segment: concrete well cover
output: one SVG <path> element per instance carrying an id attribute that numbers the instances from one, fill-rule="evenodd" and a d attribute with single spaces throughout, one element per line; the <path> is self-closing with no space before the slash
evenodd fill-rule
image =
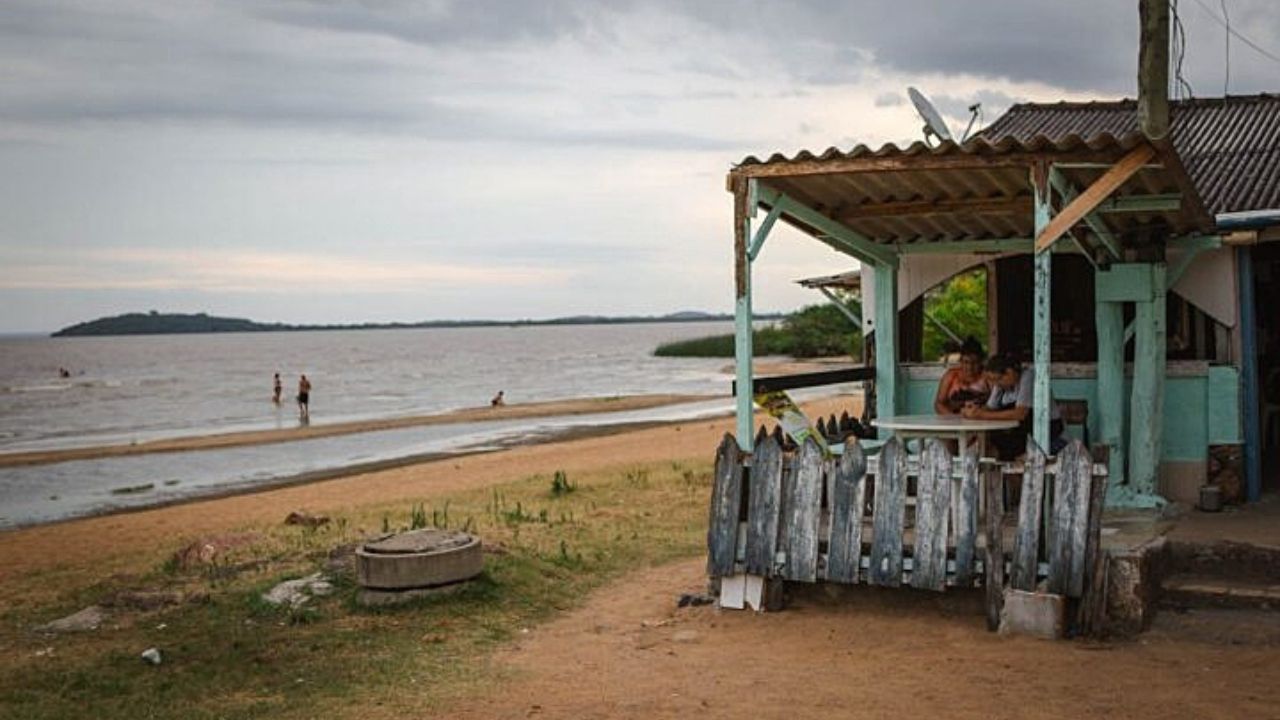
<path id="1" fill-rule="evenodd" d="M 459 531 L 431 529 L 422 529 L 398 534 L 375 542 L 366 544 L 363 549 L 367 552 L 378 554 L 415 554 L 439 552 L 459 548 L 473 542 L 472 536 Z"/>
<path id="2" fill-rule="evenodd" d="M 483 554 L 480 539 L 463 532 L 429 529 L 406 532 L 368 544 L 356 550 L 356 565 L 358 580 L 362 588 L 379 590 L 400 590 L 436 587 L 467 580 L 483 572 Z"/>

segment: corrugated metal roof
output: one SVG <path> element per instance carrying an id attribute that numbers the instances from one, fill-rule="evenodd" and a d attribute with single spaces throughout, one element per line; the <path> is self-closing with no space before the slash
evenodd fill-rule
<path id="1" fill-rule="evenodd" d="M 1036 160 L 1079 163 L 1062 169 L 1064 177 L 1077 188 L 1088 187 L 1108 166 L 1148 139 L 1137 131 L 1121 133 L 1009 136 L 993 140 L 979 136 L 961 144 L 948 141 L 931 148 L 920 141 L 904 148 L 886 144 L 876 151 L 862 144 L 846 152 L 832 147 L 819 155 L 803 150 L 790 157 L 775 153 L 764 161 L 749 156 L 733 169 L 731 177 L 756 178 L 763 188 L 781 193 L 881 244 L 910 244 L 1033 237 L 1034 231 L 1029 165 Z M 1160 160 L 1138 171 L 1115 193 L 1115 197 L 1194 193 L 1171 149 L 1157 145 Z M 1208 226 L 1196 198 L 1183 203 L 1184 211 L 1155 210 L 1112 214 L 1103 219 L 1113 232 L 1123 234 L 1161 223 L 1179 234 Z M 820 238 L 823 234 L 796 217 L 787 221 Z"/>
<path id="2" fill-rule="evenodd" d="M 1172 144 L 1207 210 L 1213 214 L 1280 208 L 1280 95 L 1264 94 L 1221 98 L 1173 101 L 1170 108 Z M 1136 100 L 1112 102 L 1064 103 L 1051 104 L 1029 103 L 1016 105 L 977 136 L 984 142 L 998 146 L 1011 141 L 1024 143 L 1084 137 L 1123 136 L 1137 132 Z"/>
<path id="3" fill-rule="evenodd" d="M 1011 134 L 992 139 L 980 134 L 962 144 L 951 140 L 943 141 L 932 148 L 919 140 L 904 148 L 888 142 L 875 150 L 862 143 L 847 151 L 832 146 L 818 154 L 803 148 L 790 157 L 780 152 L 772 154 L 766 161 L 749 155 L 736 165 L 737 169 L 766 165 L 793 166 L 806 163 L 832 163 L 837 161 L 960 156 L 979 157 L 1020 154 L 1069 153 L 1076 151 L 1100 152 L 1115 149 L 1128 150 L 1145 141 L 1145 137 L 1134 128 L 1119 132 L 1069 133 L 1055 137 L 1045 132 L 1026 136 Z"/>

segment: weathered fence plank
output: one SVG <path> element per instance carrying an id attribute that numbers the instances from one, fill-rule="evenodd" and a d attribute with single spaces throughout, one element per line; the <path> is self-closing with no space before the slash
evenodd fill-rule
<path id="1" fill-rule="evenodd" d="M 783 452 L 777 441 L 771 437 L 767 437 L 754 449 L 748 503 L 748 521 L 746 531 L 746 544 L 745 573 L 769 577 L 776 574 L 776 559 L 782 478 Z"/>
<path id="2" fill-rule="evenodd" d="M 845 445 L 839 463 L 832 474 L 834 478 L 832 494 L 830 498 L 831 520 L 831 535 L 828 548 L 827 580 L 853 584 L 857 582 L 861 555 L 862 523 L 866 482 L 866 460 L 857 438 L 851 438 Z"/>
<path id="3" fill-rule="evenodd" d="M 1059 454 L 1057 474 L 1054 479 L 1054 499 L 1051 522 L 1052 531 L 1050 535 L 1052 542 L 1048 549 L 1049 574 L 1048 579 L 1049 592 L 1075 598 L 1080 598 L 1083 592 L 1093 462 L 1088 451 L 1080 441 L 1074 440 Z"/>
<path id="4" fill-rule="evenodd" d="M 1101 538 L 1101 527 L 1108 480 L 1107 475 L 1092 476 L 1090 496 L 1085 569 L 1086 573 L 1085 589 L 1079 610 L 1078 625 L 1079 633 L 1086 636 L 1096 636 L 1101 634 L 1105 623 L 1107 572 L 1107 555 L 1102 549 Z"/>
<path id="5" fill-rule="evenodd" d="M 708 575 L 715 577 L 722 577 L 734 574 L 743 469 L 738 444 L 732 435 L 726 434 L 718 447 L 715 468 L 715 480 L 710 508 L 708 535 Z"/>
<path id="6" fill-rule="evenodd" d="M 1038 566 L 1039 537 L 1042 514 L 1042 504 L 1045 476 L 1045 455 L 1029 435 L 1025 461 L 1017 530 L 1014 542 L 1010 587 L 1019 590 L 1034 591 Z"/>
<path id="7" fill-rule="evenodd" d="M 925 443 L 920 459 L 920 469 L 917 484 L 917 499 L 911 587 L 941 591 L 945 588 L 947 562 L 947 543 L 951 506 L 950 502 L 952 483 L 951 458 L 947 445 L 935 438 L 929 438 Z"/>
<path id="8" fill-rule="evenodd" d="M 822 450 L 812 438 L 807 438 L 793 460 L 794 481 L 790 489 L 792 494 L 788 506 L 790 519 L 787 525 L 787 532 L 782 540 L 786 558 L 783 574 L 784 579 L 805 582 L 816 582 L 817 576 L 819 518 L 823 478 L 828 464 Z"/>
<path id="9" fill-rule="evenodd" d="M 956 481 L 954 503 L 956 509 L 953 534 L 954 538 L 956 570 L 953 583 L 960 587 L 971 587 L 973 582 L 976 538 L 978 533 L 979 461 L 977 447 L 971 447 L 964 452 L 961 461 L 961 476 Z"/>
<path id="10" fill-rule="evenodd" d="M 868 578 L 870 584 L 894 587 L 901 585 L 903 564 L 903 537 L 906 487 L 907 483 L 906 454 L 900 440 L 896 437 L 891 439 L 881 448 L 874 488 L 873 539 Z"/>
<path id="11" fill-rule="evenodd" d="M 985 535 L 984 542 L 986 555 L 984 565 L 987 624 L 989 631 L 998 630 L 1003 602 L 1004 579 L 1003 526 L 1004 509 L 1003 504 L 1003 476 L 1001 470 L 997 469 L 986 473 L 983 479 L 985 500 Z"/>

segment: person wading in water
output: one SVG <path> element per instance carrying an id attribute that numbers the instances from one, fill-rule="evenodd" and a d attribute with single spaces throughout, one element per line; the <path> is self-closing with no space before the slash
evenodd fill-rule
<path id="1" fill-rule="evenodd" d="M 297 400 L 300 414 L 300 418 L 304 423 L 309 421 L 309 397 L 311 389 L 311 383 L 305 374 L 302 374 L 299 379 Z"/>

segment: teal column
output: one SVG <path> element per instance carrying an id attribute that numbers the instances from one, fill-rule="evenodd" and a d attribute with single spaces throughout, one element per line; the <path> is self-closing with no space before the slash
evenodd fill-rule
<path id="1" fill-rule="evenodd" d="M 1145 498 L 1158 505 L 1157 482 L 1162 451 L 1164 390 L 1166 366 L 1166 264 L 1158 263 L 1150 266 L 1152 291 L 1150 301 L 1136 303 L 1134 324 L 1136 328 L 1134 365 L 1130 415 L 1131 421 L 1128 474 L 1130 491 L 1139 498 Z"/>
<path id="2" fill-rule="evenodd" d="M 1049 452 L 1049 438 L 1051 391 L 1051 248 L 1046 248 L 1034 255 L 1033 338 L 1034 383 L 1032 429 L 1035 440 L 1045 452 Z M 1038 164 L 1032 168 L 1032 183 L 1034 191 L 1034 220 L 1035 236 L 1038 237 L 1050 222 L 1051 210 L 1048 180 L 1048 168 L 1043 164 Z"/>
<path id="3" fill-rule="evenodd" d="M 1251 247 L 1237 247 L 1236 251 L 1238 294 L 1240 313 L 1238 326 L 1241 339 L 1241 351 L 1240 366 L 1243 407 L 1244 465 L 1248 500 L 1253 503 L 1260 499 L 1261 489 L 1261 456 L 1265 441 L 1263 437 L 1259 411 L 1260 403 L 1259 370 L 1258 365 L 1255 284 Z"/>
<path id="4" fill-rule="evenodd" d="M 902 388 L 898 380 L 897 343 L 898 333 L 898 268 L 896 263 L 879 263 L 874 266 L 874 321 L 876 377 L 876 417 L 887 417 L 896 415 L 900 406 L 899 395 Z M 892 433 L 881 428 L 879 434 L 882 439 L 887 439 Z"/>
<path id="5" fill-rule="evenodd" d="M 751 180 L 735 187 L 735 323 L 736 433 L 739 446 L 745 452 L 751 452 L 752 448 L 754 424 L 753 385 L 753 334 L 751 288 L 751 263 L 748 251 L 748 240 L 751 236 L 751 215 L 754 211 L 755 181 Z"/>
<path id="6" fill-rule="evenodd" d="M 1124 425 L 1125 401 L 1123 303 L 1097 300 L 1095 306 L 1095 320 L 1097 331 L 1097 374 L 1095 408 L 1099 426 L 1096 435 L 1101 443 L 1109 447 L 1109 487 L 1114 491 L 1122 484 L 1124 477 L 1125 458 Z M 1101 271 L 1095 274 L 1095 288 L 1102 284 Z"/>

